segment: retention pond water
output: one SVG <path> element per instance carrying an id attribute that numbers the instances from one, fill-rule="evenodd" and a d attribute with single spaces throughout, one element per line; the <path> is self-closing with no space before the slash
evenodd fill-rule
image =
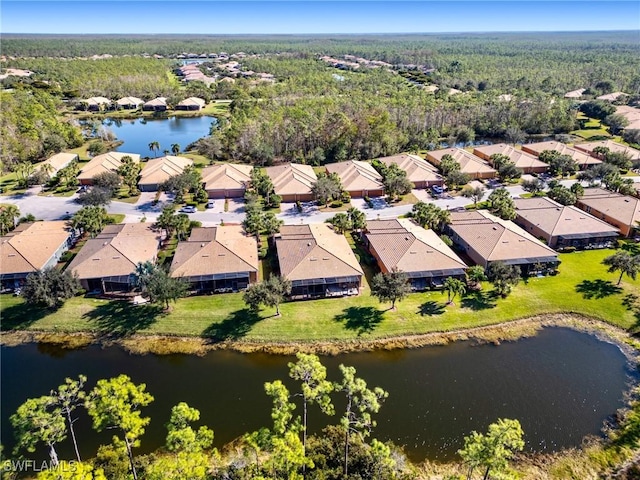
<path id="1" fill-rule="evenodd" d="M 472 430 L 485 431 L 488 424 L 502 417 L 519 419 L 524 429 L 528 451 L 548 452 L 579 445 L 586 435 L 598 435 L 603 425 L 623 404 L 623 394 L 635 374 L 620 349 L 591 335 L 564 328 L 545 328 L 537 336 L 499 345 L 477 345 L 467 342 L 408 350 L 354 353 L 322 358 L 331 379 L 338 380 L 338 364 L 353 365 L 370 386 L 380 386 L 389 392 L 389 397 L 377 417 L 378 424 L 373 436 L 404 446 L 412 459 L 450 460 L 454 458 L 464 436 Z M 42 395 L 63 382 L 65 377 L 88 376 L 90 387 L 99 379 L 126 373 L 137 383 L 144 382 L 156 400 L 143 411 L 151 420 L 139 452 L 150 451 L 163 444 L 170 407 L 183 400 L 202 411 L 202 422 L 214 429 L 216 445 L 220 446 L 245 433 L 270 424 L 270 403 L 263 390 L 264 382 L 282 378 L 292 391 L 296 386 L 288 379 L 287 363 L 294 358 L 264 354 L 243 354 L 227 351 L 213 351 L 202 357 L 182 355 L 156 356 L 134 356 L 118 347 L 91 346 L 80 350 L 63 350 L 43 343 L 1 348 L 1 441 L 7 451 L 12 450 L 14 442 L 8 418 L 25 399 Z M 91 430 L 87 416 L 78 421 L 76 428 L 84 458 L 94 456 L 99 443 L 109 443 L 111 432 L 100 436 Z M 325 417 L 313 406 L 310 412 L 310 428 L 316 432 L 328 423 L 338 423 L 338 418 Z M 71 444 L 60 447 L 61 458 L 72 458 Z M 338 412 L 342 404 L 336 400 Z"/>

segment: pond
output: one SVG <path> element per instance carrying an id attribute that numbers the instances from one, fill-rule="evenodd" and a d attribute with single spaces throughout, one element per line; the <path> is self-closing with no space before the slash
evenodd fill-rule
<path id="1" fill-rule="evenodd" d="M 487 425 L 502 417 L 519 419 L 523 427 L 528 451 L 553 451 L 579 445 L 586 435 L 599 433 L 604 424 L 623 404 L 623 394 L 635 374 L 617 346 L 602 341 L 591 335 L 564 328 L 547 328 L 534 337 L 499 345 L 476 345 L 466 342 L 417 349 L 347 354 L 322 358 L 331 379 L 338 380 L 338 364 L 353 365 L 370 386 L 381 386 L 390 393 L 377 418 L 378 424 L 373 436 L 405 446 L 411 459 L 452 460 L 463 439 L 471 430 L 486 431 Z M 156 400 L 143 411 L 152 419 L 138 452 L 147 452 L 163 445 L 170 408 L 181 400 L 202 411 L 202 422 L 213 429 L 218 447 L 245 433 L 270 424 L 270 403 L 263 390 L 264 382 L 282 378 L 291 390 L 295 387 L 288 379 L 287 363 L 293 358 L 264 354 L 242 354 L 226 351 L 211 352 L 202 357 L 182 355 L 158 356 L 134 356 L 117 347 L 101 348 L 97 346 L 71 351 L 45 345 L 28 344 L 16 347 L 1 347 L 1 443 L 10 452 L 14 443 L 8 418 L 26 398 L 40 396 L 62 383 L 66 376 L 88 375 L 91 386 L 99 379 L 126 373 L 137 383 L 144 382 Z M 98 435 L 91 431 L 89 419 L 85 415 L 76 424 L 82 456 L 94 456 L 98 443 L 108 443 L 112 433 Z M 324 417 L 315 406 L 310 409 L 310 428 L 316 432 L 327 422 L 338 423 L 338 417 Z M 72 450 L 68 441 L 60 447 L 61 458 L 71 458 Z M 336 402 L 338 412 L 342 402 Z"/>
<path id="2" fill-rule="evenodd" d="M 117 151 L 139 154 L 143 157 L 156 155 L 148 147 L 151 142 L 158 141 L 160 146 L 157 156 L 161 156 L 164 150 L 171 150 L 172 144 L 179 144 L 182 151 L 190 144 L 201 138 L 209 135 L 211 125 L 217 121 L 215 117 L 203 116 L 196 117 L 174 117 L 158 119 L 108 119 L 103 120 L 103 126 L 114 133 L 118 140 L 124 143 L 117 147 Z"/>

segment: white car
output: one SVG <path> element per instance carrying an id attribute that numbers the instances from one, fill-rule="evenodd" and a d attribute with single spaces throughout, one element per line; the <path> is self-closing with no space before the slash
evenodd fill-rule
<path id="1" fill-rule="evenodd" d="M 179 211 L 182 213 L 193 213 L 197 212 L 197 208 L 194 206 L 184 206 L 186 207 L 182 207 Z"/>

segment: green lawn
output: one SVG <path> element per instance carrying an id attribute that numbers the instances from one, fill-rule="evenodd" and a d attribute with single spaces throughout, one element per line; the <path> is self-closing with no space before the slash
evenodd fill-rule
<path id="1" fill-rule="evenodd" d="M 612 250 L 602 250 L 561 254 L 562 263 L 559 276 L 531 279 L 518 285 L 507 299 L 495 299 L 488 284 L 482 292 L 457 299 L 455 306 L 445 306 L 446 294 L 439 292 L 416 293 L 399 303 L 396 311 L 388 311 L 389 304 L 381 304 L 371 296 L 367 285 L 360 296 L 286 303 L 281 306 L 282 317 L 274 317 L 274 309 L 266 309 L 254 316 L 246 310 L 240 293 L 193 297 L 180 300 L 168 314 L 153 306 L 132 306 L 127 303 L 77 297 L 70 300 L 58 311 L 51 313 L 44 310 L 26 306 L 20 298 L 4 294 L 0 298 L 3 330 L 22 329 L 57 331 L 91 331 L 101 333 L 134 333 L 185 335 L 204 335 L 217 340 L 244 338 L 251 341 L 297 341 L 346 340 L 359 338 L 375 338 L 458 329 L 493 324 L 543 313 L 574 312 L 601 319 L 628 330 L 640 329 L 638 308 L 628 309 L 622 303 L 640 294 L 640 282 L 624 278 L 621 287 L 616 287 L 617 275 L 608 273 L 600 263 Z"/>
<path id="2" fill-rule="evenodd" d="M 612 136 L 608 131 L 606 126 L 602 125 L 601 121 L 593 118 L 586 117 L 583 113 L 579 112 L 577 116 L 577 120 L 586 120 L 582 129 L 576 130 L 569 133 L 580 137 L 586 140 L 596 137 L 601 136 L 610 138 Z"/>

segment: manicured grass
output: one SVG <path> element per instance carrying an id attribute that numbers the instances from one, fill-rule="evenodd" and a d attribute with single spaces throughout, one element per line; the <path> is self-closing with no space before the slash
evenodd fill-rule
<path id="1" fill-rule="evenodd" d="M 611 138 L 611 134 L 608 132 L 607 127 L 602 125 L 601 121 L 593 118 L 586 117 L 583 113 L 579 112 L 577 116 L 577 120 L 587 120 L 584 124 L 583 129 L 577 130 L 570 132 L 572 134 L 580 137 L 587 140 L 593 137 L 601 136 Z"/>
<path id="2" fill-rule="evenodd" d="M 319 212 L 326 213 L 332 213 L 345 212 L 349 210 L 352 206 L 350 202 L 346 202 L 339 206 L 335 206 L 331 203 L 330 202 L 329 206 L 322 205 L 318 205 L 317 207 Z"/>
<path id="3" fill-rule="evenodd" d="M 124 214 L 110 214 L 108 215 L 112 221 L 113 224 L 118 224 L 123 223 L 126 215 Z"/>
<path id="4" fill-rule="evenodd" d="M 281 307 L 282 317 L 274 317 L 274 309 L 268 308 L 255 315 L 246 310 L 241 293 L 191 297 L 178 301 L 168 314 L 153 306 L 141 307 L 126 303 L 78 297 L 70 300 L 58 311 L 52 312 L 27 306 L 20 298 L 4 295 L 0 296 L 3 330 L 24 329 L 59 331 L 91 331 L 101 333 L 115 332 L 181 335 L 204 335 L 217 340 L 244 338 L 251 341 L 305 341 L 366 339 L 451 330 L 493 324 L 544 313 L 575 312 L 598 318 L 632 331 L 640 330 L 640 314 L 636 308 L 628 308 L 622 305 L 640 294 L 640 281 L 633 281 L 625 277 L 620 287 L 616 287 L 617 275 L 608 273 L 600 262 L 613 250 L 601 250 L 561 254 L 560 274 L 554 277 L 536 278 L 520 283 L 507 299 L 495 298 L 488 284 L 481 292 L 468 295 L 454 305 L 446 305 L 446 294 L 439 292 L 416 293 L 399 303 L 395 311 L 391 311 L 388 304 L 381 304 L 371 296 L 367 282 L 360 296 L 284 303 Z"/>
<path id="5" fill-rule="evenodd" d="M 0 177 L 0 187 L 3 191 L 2 195 L 11 195 L 25 192 L 25 189 L 17 189 L 18 182 L 16 172 L 12 172 L 7 174 Z"/>
<path id="6" fill-rule="evenodd" d="M 216 116 L 227 116 L 229 115 L 231 100 L 216 100 L 216 101 L 209 103 L 205 108 L 201 110 L 201 114 L 205 115 Z"/>
<path id="7" fill-rule="evenodd" d="M 210 160 L 206 157 L 197 153 L 193 152 L 185 152 L 178 155 L 192 159 L 195 167 L 201 169 L 206 167 L 210 165 Z"/>
<path id="8" fill-rule="evenodd" d="M 408 193 L 408 194 L 402 196 L 402 200 L 399 201 L 389 202 L 388 201 L 389 205 L 393 206 L 412 205 L 418 203 L 419 199 L 412 193 Z"/>
<path id="9" fill-rule="evenodd" d="M 611 136 L 607 130 L 603 128 L 593 129 L 576 130 L 569 133 L 580 137 L 586 140 L 588 140 L 594 137 L 600 137 L 600 136 L 604 137 L 611 138 Z"/>

